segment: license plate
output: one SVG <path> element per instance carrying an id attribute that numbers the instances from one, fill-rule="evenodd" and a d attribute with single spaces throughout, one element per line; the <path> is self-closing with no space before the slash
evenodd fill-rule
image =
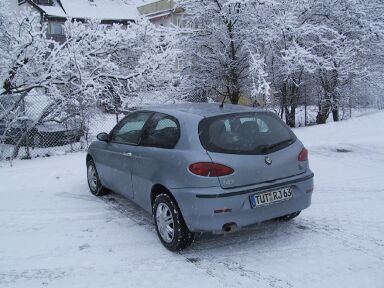
<path id="1" fill-rule="evenodd" d="M 256 194 L 250 196 L 250 200 L 252 208 L 257 208 L 257 207 L 269 205 L 277 202 L 289 200 L 291 197 L 292 199 L 292 194 L 291 187 L 286 187 L 280 189 L 262 193 Z"/>

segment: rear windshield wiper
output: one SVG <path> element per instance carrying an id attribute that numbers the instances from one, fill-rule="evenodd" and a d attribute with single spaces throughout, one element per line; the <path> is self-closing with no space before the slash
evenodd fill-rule
<path id="1" fill-rule="evenodd" d="M 295 140 L 293 138 L 289 138 L 291 139 L 288 139 L 272 144 L 265 147 L 263 147 L 263 151 L 265 152 L 270 151 L 275 148 L 279 146 L 283 145 L 287 143 L 291 143 Z"/>

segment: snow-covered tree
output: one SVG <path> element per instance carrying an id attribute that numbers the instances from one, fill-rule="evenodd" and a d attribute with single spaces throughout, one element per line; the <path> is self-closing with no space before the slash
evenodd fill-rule
<path id="1" fill-rule="evenodd" d="M 317 123 L 324 123 L 332 111 L 334 121 L 339 121 L 339 108 L 352 100 L 350 98 L 350 93 L 345 93 L 349 87 L 353 86 L 361 80 L 367 81 L 374 69 L 369 62 L 370 55 L 383 51 L 383 49 L 373 43 L 379 43 L 383 44 L 382 32 L 379 32 L 383 24 L 383 17 L 384 11 L 382 1 L 370 1 L 350 0 L 338 1 L 332 0 L 320 1 L 309 1 L 308 8 L 303 15 L 305 21 L 314 25 L 324 25 L 336 31 L 340 36 L 331 48 L 322 52 L 332 65 L 332 69 L 318 69 L 318 75 L 320 83 L 323 90 L 323 94 L 319 99 L 319 112 L 317 118 Z M 360 96 L 360 98 L 366 97 L 365 93 Z"/>
<path id="2" fill-rule="evenodd" d="M 331 28 L 321 24 L 313 24 L 305 20 L 302 16 L 308 7 L 306 6 L 304 1 L 287 1 L 283 0 L 274 6 L 268 14 L 271 21 L 270 28 L 266 30 L 266 41 L 265 45 L 270 48 L 269 56 L 267 57 L 269 66 L 271 69 L 273 77 L 272 81 L 278 103 L 281 106 L 280 111 L 281 116 L 285 115 L 286 122 L 290 127 L 295 127 L 296 108 L 300 105 L 305 90 L 311 77 L 321 69 L 325 71 L 332 70 L 333 65 L 328 56 L 328 53 L 342 37 L 336 31 Z"/>
<path id="3" fill-rule="evenodd" d="M 199 1 L 179 0 L 178 4 L 186 10 L 186 27 L 181 46 L 183 50 L 183 68 L 181 85 L 182 91 L 188 98 L 196 100 L 210 98 L 228 100 L 232 103 L 237 104 L 242 96 L 248 98 L 257 96 L 264 99 L 269 92 L 269 85 L 265 79 L 267 74 L 265 70 L 264 59 L 260 54 L 262 40 L 260 31 L 264 25 L 255 17 L 265 6 L 270 5 L 268 1 L 205 0 Z"/>
<path id="4" fill-rule="evenodd" d="M 182 92 L 193 99 L 220 98 L 229 98 L 232 103 L 237 103 L 241 96 L 252 98 L 256 95 L 259 103 L 269 103 L 270 108 L 277 110 L 290 126 L 295 126 L 296 108 L 304 102 L 319 106 L 317 122 L 324 123 L 331 112 L 335 121 L 339 119 L 339 109 L 354 102 L 363 103 L 367 93 L 363 93 L 362 84 L 370 83 L 372 90 L 378 91 L 380 86 L 378 82 L 383 59 L 383 17 L 384 13 L 382 1 L 376 0 L 368 2 L 360 0 L 328 0 L 324 1 L 308 0 L 279 0 L 273 1 L 241 0 L 205 0 L 201 1 L 181 0 L 177 2 L 186 10 L 187 25 L 181 45 L 183 52 L 183 67 L 180 87 Z M 351 91 L 355 91 L 352 97 Z"/>
<path id="5" fill-rule="evenodd" d="M 51 68 L 54 69 L 55 65 L 49 65 L 50 51 L 55 51 L 56 47 L 55 43 L 46 39 L 44 34 L 45 28 L 40 26 L 40 16 L 28 9 L 21 11 L 19 16 L 10 14 L 8 9 L 0 9 L 0 19 L 4 19 L 6 24 L 0 31 L 0 39 L 4 39 L 0 42 L 0 73 L 1 77 L 0 102 L 0 121 L 9 126 L 21 117 L 25 117 L 25 98 L 32 90 L 48 88 L 52 85 L 53 78 L 51 75 Z M 16 146 L 14 154 L 18 153 L 19 145 L 24 140 L 22 136 Z"/>
<path id="6" fill-rule="evenodd" d="M 24 9 L 13 23 L 0 31 L 0 39 L 10 39 L 1 43 L 1 56 L 0 71 L 2 87 L 0 94 L 0 103 L 8 103 L 1 107 L 0 122 L 12 115 L 14 119 L 25 116 L 24 98 L 28 95 L 45 95 L 49 100 L 40 115 L 34 119 L 34 123 L 30 130 L 37 125 L 50 121 L 62 122 L 69 118 L 78 117 L 82 119 L 82 125 L 87 133 L 87 123 L 92 115 L 97 103 L 106 102 L 111 95 L 119 98 L 117 102 L 125 104 L 130 102 L 130 92 L 145 90 L 151 81 L 162 81 L 167 78 L 168 83 L 171 74 L 167 73 L 174 65 L 176 54 L 174 47 L 174 33 L 165 33 L 164 28 L 156 28 L 145 19 L 140 19 L 135 23 L 131 23 L 128 27 L 121 25 L 106 26 L 97 21 L 91 21 L 84 23 L 68 19 L 64 26 L 66 39 L 62 44 L 46 38 L 46 25 L 40 26 L 40 16 L 29 9 Z M 15 145 L 13 156 L 17 155 L 21 144 L 28 133 L 28 129 Z M 8 15 L 2 11 L 0 19 L 9 19 Z"/>

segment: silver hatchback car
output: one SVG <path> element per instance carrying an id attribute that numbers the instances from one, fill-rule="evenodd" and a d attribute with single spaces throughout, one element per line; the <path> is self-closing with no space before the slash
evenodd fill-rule
<path id="1" fill-rule="evenodd" d="M 172 251 L 184 249 L 194 241 L 194 232 L 204 232 L 227 233 L 242 227 L 274 218 L 289 220 L 299 215 L 300 211 L 310 206 L 313 187 L 313 175 L 308 164 L 308 152 L 290 129 L 273 113 L 264 110 L 236 105 L 225 105 L 221 108 L 219 104 L 196 103 L 158 106 L 136 111 L 128 115 L 117 124 L 109 134 L 101 133 L 97 136 L 98 140 L 90 145 L 86 159 L 89 188 L 94 195 L 98 196 L 110 190 L 123 195 L 138 204 L 153 215 L 158 237 L 165 247 Z"/>

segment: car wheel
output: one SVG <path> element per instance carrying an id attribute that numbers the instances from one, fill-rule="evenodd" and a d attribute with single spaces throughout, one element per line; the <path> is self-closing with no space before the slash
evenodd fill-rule
<path id="1" fill-rule="evenodd" d="M 299 211 L 286 215 L 276 218 L 281 221 L 287 221 L 291 220 L 296 217 L 302 212 L 300 211 Z"/>
<path id="2" fill-rule="evenodd" d="M 174 200 L 167 194 L 161 194 L 156 197 L 153 207 L 153 213 L 156 230 L 159 238 L 162 243 L 168 250 L 173 251 L 178 251 L 182 250 L 186 248 L 192 244 L 194 240 L 194 233 L 189 230 L 186 225 L 180 211 L 178 206 Z"/>
<path id="3" fill-rule="evenodd" d="M 100 196 L 106 194 L 106 189 L 102 186 L 97 172 L 96 167 L 92 159 L 87 162 L 87 180 L 89 188 L 92 194 L 96 196 Z"/>

